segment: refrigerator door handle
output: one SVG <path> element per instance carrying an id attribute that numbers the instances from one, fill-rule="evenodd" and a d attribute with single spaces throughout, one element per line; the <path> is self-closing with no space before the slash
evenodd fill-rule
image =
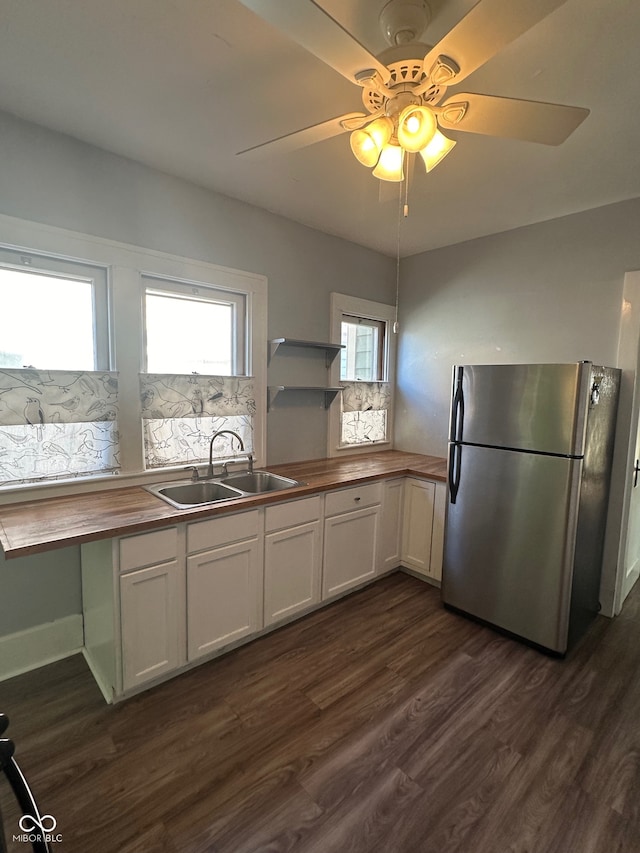
<path id="1" fill-rule="evenodd" d="M 462 441 L 464 418 L 464 398 L 462 381 L 463 377 L 463 367 L 459 366 L 456 370 L 456 385 L 452 403 L 452 409 L 451 422 L 452 428 L 451 441 Z"/>
<path id="2" fill-rule="evenodd" d="M 462 447 L 458 444 L 451 444 L 449 452 L 449 462 L 448 471 L 449 487 L 450 503 L 455 504 L 460 484 L 461 470 L 461 457 Z"/>

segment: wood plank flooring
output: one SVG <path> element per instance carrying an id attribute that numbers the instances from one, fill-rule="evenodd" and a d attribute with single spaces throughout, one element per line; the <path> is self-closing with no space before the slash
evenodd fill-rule
<path id="1" fill-rule="evenodd" d="M 9 715 L 18 758 L 44 812 L 55 816 L 63 842 L 55 848 L 75 853 L 463 853 L 640 853 L 640 589 L 633 592 L 616 621 L 601 617 L 565 661 L 553 659 L 442 608 L 438 591 L 400 572 L 272 634 L 113 708 L 105 704 L 81 656 L 72 658 L 0 684 L 0 709 Z M 10 841 L 19 816 L 2 782 L 0 796 L 10 850 L 25 851 L 25 843 Z"/>

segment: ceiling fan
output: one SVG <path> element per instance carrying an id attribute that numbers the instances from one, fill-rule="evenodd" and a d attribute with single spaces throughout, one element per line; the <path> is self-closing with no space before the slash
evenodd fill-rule
<path id="1" fill-rule="evenodd" d="M 430 20 L 430 10 L 426 0 L 390 0 L 380 14 L 380 23 L 391 47 L 376 57 L 314 0 L 239 0 L 244 5 L 362 89 L 364 111 L 345 114 L 238 152 L 242 156 L 263 156 L 291 151 L 351 131 L 351 147 L 355 157 L 381 180 L 400 182 L 404 179 L 404 165 L 408 155 L 419 153 L 429 172 L 450 152 L 457 142 L 441 132 L 451 130 L 506 137 L 559 146 L 590 113 L 584 108 L 464 92 L 447 96 L 447 88 L 458 84 L 507 45 L 563 4 L 566 0 L 479 0 L 435 47 L 417 41 Z"/>

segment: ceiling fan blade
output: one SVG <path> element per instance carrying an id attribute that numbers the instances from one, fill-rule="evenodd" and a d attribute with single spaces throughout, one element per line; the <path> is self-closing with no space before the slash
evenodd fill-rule
<path id="1" fill-rule="evenodd" d="M 559 145 L 572 133 L 589 114 L 589 109 L 543 102 L 539 102 L 468 93 L 458 93 L 447 100 L 436 110 L 439 125 L 443 128 L 517 139 L 551 145 Z"/>
<path id="2" fill-rule="evenodd" d="M 385 84 L 390 78 L 390 72 L 351 34 L 313 0 L 240 0 L 240 2 L 270 24 L 281 31 L 350 81 L 355 82 L 355 75 L 359 72 L 369 69 L 377 71 Z"/>
<path id="3" fill-rule="evenodd" d="M 280 154 L 288 153 L 294 150 L 326 140 L 345 132 L 344 122 L 352 126 L 348 129 L 354 129 L 360 118 L 363 124 L 372 119 L 370 114 L 353 112 L 345 114 L 329 120 L 299 130 L 237 152 L 237 156 L 242 156 L 248 159 L 260 159 L 264 157 Z"/>
<path id="4" fill-rule="evenodd" d="M 459 69 L 452 68 L 447 84 L 453 85 L 461 81 L 499 52 L 504 46 L 517 38 L 563 4 L 567 0 L 480 0 L 471 9 L 425 57 L 424 68 L 426 75 L 438 68 L 438 57 L 452 58 Z"/>

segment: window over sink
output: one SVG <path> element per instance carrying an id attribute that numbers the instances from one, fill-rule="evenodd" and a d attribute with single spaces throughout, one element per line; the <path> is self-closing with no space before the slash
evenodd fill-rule
<path id="1" fill-rule="evenodd" d="M 248 294 L 207 283 L 163 278 L 144 275 L 142 279 L 143 288 L 144 358 L 145 372 L 140 377 L 145 467 L 152 468 L 199 463 L 207 460 L 211 435 L 221 430 L 231 430 L 241 437 L 245 451 L 254 451 L 254 419 L 256 412 L 255 386 L 252 377 L 246 375 L 249 359 L 247 343 L 249 336 Z M 216 446 L 216 454 L 230 456 L 238 449 L 230 435 L 224 434 Z"/>
<path id="2" fill-rule="evenodd" d="M 146 480 L 150 468 L 187 464 L 208 456 L 208 442 L 215 431 L 237 416 L 242 422 L 237 429 L 254 451 L 258 465 L 264 464 L 266 447 L 266 333 L 267 279 L 263 276 L 0 214 L 0 503 L 12 502 L 13 493 L 27 489 L 37 496 L 95 489 L 94 480 L 115 474 Z M 149 465 L 140 420 L 148 424 L 154 419 L 169 421 L 173 439 L 185 447 L 184 434 L 199 434 L 196 450 L 173 456 L 164 450 Z M 189 335 L 179 335 L 178 326 L 189 329 Z M 223 438 L 215 452 L 226 452 Z"/>

